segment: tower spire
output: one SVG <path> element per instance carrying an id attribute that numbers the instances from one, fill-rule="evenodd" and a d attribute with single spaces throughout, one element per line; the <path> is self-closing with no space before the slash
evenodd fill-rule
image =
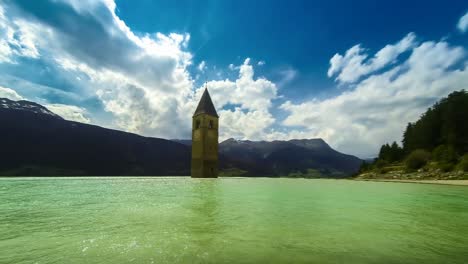
<path id="1" fill-rule="evenodd" d="M 208 90 L 207 84 L 205 84 L 205 89 L 198 105 L 193 115 L 194 118 L 195 116 L 203 113 L 204 114 L 210 115 L 215 117 L 219 117 L 214 106 L 210 96 Z"/>

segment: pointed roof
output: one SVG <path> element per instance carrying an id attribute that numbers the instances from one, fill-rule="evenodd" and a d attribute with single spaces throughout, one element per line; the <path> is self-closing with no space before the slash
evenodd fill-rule
<path id="1" fill-rule="evenodd" d="M 217 113 L 213 104 L 207 88 L 205 88 L 205 90 L 202 96 L 194 114 L 192 115 L 195 116 L 201 114 L 207 114 L 212 116 L 219 117 Z"/>

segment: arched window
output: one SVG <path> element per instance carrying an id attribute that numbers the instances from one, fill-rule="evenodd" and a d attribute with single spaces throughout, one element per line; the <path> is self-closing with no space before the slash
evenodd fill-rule
<path id="1" fill-rule="evenodd" d="M 200 120 L 196 120 L 196 123 L 195 128 L 198 129 L 199 129 L 200 125 Z"/>
<path id="2" fill-rule="evenodd" d="M 210 120 L 209 123 L 209 128 L 212 129 L 213 127 L 213 120 Z"/>

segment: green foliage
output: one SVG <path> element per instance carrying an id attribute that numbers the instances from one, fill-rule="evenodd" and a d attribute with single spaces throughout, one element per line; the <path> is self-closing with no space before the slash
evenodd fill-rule
<path id="1" fill-rule="evenodd" d="M 439 146 L 435 148 L 432 152 L 432 156 L 433 160 L 443 163 L 451 163 L 456 162 L 457 158 L 457 155 L 455 150 L 452 146 L 444 145 L 439 145 Z"/>
<path id="2" fill-rule="evenodd" d="M 461 170 L 465 172 L 468 172 L 468 154 L 465 154 L 460 160 L 460 161 L 457 166 L 457 169 Z"/>
<path id="3" fill-rule="evenodd" d="M 451 93 L 452 94 L 438 102 L 424 113 L 419 120 L 413 123 L 409 123 L 403 135 L 403 148 L 407 154 L 417 149 L 425 149 L 429 151 L 434 150 L 437 146 L 442 145 L 453 146 L 455 153 L 460 154 L 468 152 L 468 122 L 465 121 L 468 120 L 468 93 L 464 90 Z"/>
<path id="4" fill-rule="evenodd" d="M 418 149 L 410 153 L 410 155 L 406 158 L 405 163 L 406 169 L 409 170 L 416 170 L 421 168 L 427 164 L 430 159 L 430 153 L 422 149 Z"/>
<path id="5" fill-rule="evenodd" d="M 409 123 L 404 132 L 402 142 L 403 146 L 401 149 L 395 141 L 390 146 L 388 143 L 382 146 L 379 152 L 379 156 L 372 166 L 378 170 L 382 170 L 389 164 L 405 160 L 406 169 L 413 170 L 421 168 L 429 161 L 431 151 L 435 162 L 434 166 L 444 171 L 448 171 L 452 170 L 457 161 L 457 157 L 468 152 L 468 118 L 468 92 L 462 90 L 450 94 L 438 102 L 424 113 L 419 120 L 413 123 Z M 459 167 L 464 167 L 464 161 L 460 161 Z"/>
<path id="6" fill-rule="evenodd" d="M 382 159 L 378 159 L 375 163 L 374 166 L 379 169 L 380 169 L 388 165 L 388 162 L 386 160 Z"/>
<path id="7" fill-rule="evenodd" d="M 447 172 L 451 171 L 455 168 L 455 164 L 454 163 L 446 162 L 441 162 L 437 164 L 437 168 L 438 168 L 443 172 Z"/>
<path id="8" fill-rule="evenodd" d="M 362 173 L 368 171 L 372 169 L 372 164 L 368 162 L 362 162 L 361 167 L 360 165 L 359 173 Z"/>
<path id="9" fill-rule="evenodd" d="M 387 167 L 381 167 L 383 168 L 379 168 L 378 167 L 377 172 L 381 174 L 385 174 L 391 171 L 391 169 Z"/>
<path id="10" fill-rule="evenodd" d="M 379 153 L 378 160 L 382 160 L 388 162 L 395 162 L 400 161 L 402 160 L 404 156 L 404 152 L 402 148 L 395 142 L 394 141 L 391 145 L 387 144 L 383 145 L 380 150 Z"/>
<path id="11" fill-rule="evenodd" d="M 385 167 L 389 164 L 386 160 L 380 159 L 381 160 L 377 160 L 374 165 L 378 173 L 383 174 L 387 173 L 389 170 Z"/>

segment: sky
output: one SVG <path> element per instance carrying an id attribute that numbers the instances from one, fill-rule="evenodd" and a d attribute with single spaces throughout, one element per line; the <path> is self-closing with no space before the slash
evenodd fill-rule
<path id="1" fill-rule="evenodd" d="M 383 143 L 400 141 L 407 123 L 416 121 L 430 106 L 453 91 L 468 89 L 468 4 L 464 1 L 379 1 L 369 0 L 343 1 L 205 0 L 156 1 L 148 0 L 131 1 L 125 0 L 0 0 L 0 97 L 38 102 L 67 119 L 154 137 L 173 139 L 187 139 L 191 137 L 191 118 L 206 83 L 220 118 L 220 141 L 230 138 L 254 140 L 281 140 L 311 138 L 322 138 L 338 151 L 366 158 L 375 156 Z"/>

